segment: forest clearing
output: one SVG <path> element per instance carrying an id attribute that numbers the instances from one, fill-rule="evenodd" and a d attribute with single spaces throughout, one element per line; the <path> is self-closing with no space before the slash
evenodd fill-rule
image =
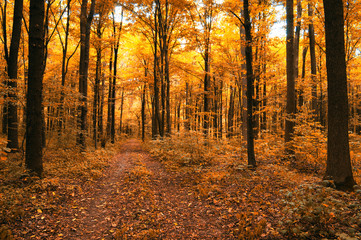
<path id="1" fill-rule="evenodd" d="M 6 0 L 0 3 L 0 239 L 215 239 L 361 239 L 361 131 L 361 23 L 361 0 L 164 0 Z"/>

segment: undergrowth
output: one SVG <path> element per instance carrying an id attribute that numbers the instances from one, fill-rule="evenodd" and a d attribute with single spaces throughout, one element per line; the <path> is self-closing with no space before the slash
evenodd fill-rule
<path id="1" fill-rule="evenodd" d="M 297 135 L 294 140 L 295 150 L 294 162 L 282 162 L 285 156 L 283 152 L 283 139 L 266 132 L 262 132 L 262 139 L 256 140 L 255 149 L 258 166 L 255 171 L 248 170 L 246 160 L 246 149 L 239 139 L 223 140 L 219 141 L 211 140 L 204 140 L 203 136 L 196 134 L 178 135 L 168 138 L 149 142 L 147 147 L 155 158 L 159 159 L 169 171 L 188 173 L 186 180 L 186 186 L 190 186 L 198 198 L 212 205 L 230 207 L 224 217 L 224 224 L 231 226 L 228 233 L 239 239 L 319 239 L 323 238 L 342 239 L 361 239 L 361 190 L 351 193 L 344 193 L 320 184 L 326 157 L 325 138 L 322 132 L 313 126 L 309 126 L 305 124 L 302 129 L 296 129 Z M 356 151 L 359 147 L 359 138 L 351 136 L 351 150 Z M 356 155 L 351 152 L 355 169 L 359 169 L 359 160 Z M 360 176 L 355 170 L 356 179 Z"/>
<path id="2" fill-rule="evenodd" d="M 59 205 L 65 201 L 77 191 L 81 191 L 80 183 L 88 181 L 92 181 L 102 176 L 103 170 L 109 165 L 109 161 L 116 152 L 116 147 L 113 146 L 106 149 L 90 150 L 82 153 L 75 148 L 61 149 L 51 146 L 45 149 L 43 159 L 44 173 L 41 179 L 35 176 L 30 175 L 25 169 L 23 155 L 19 153 L 11 154 L 0 160 L 0 239 L 7 239 L 4 237 L 12 238 L 7 226 L 27 215 L 35 215 L 45 211 L 54 211 L 58 209 Z"/>

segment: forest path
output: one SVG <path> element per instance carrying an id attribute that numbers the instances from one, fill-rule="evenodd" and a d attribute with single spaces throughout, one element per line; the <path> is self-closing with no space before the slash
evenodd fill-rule
<path id="1" fill-rule="evenodd" d="M 142 149 L 140 142 L 136 140 L 130 140 L 123 145 L 121 150 L 107 170 L 104 177 L 92 184 L 88 184 L 78 191 L 72 201 L 63 207 L 58 219 L 54 239 L 126 239 L 125 235 L 130 239 L 223 239 L 220 221 L 222 216 L 211 208 L 192 193 L 191 189 L 183 184 L 184 176 L 166 171 L 160 163 L 152 159 L 148 153 Z"/>

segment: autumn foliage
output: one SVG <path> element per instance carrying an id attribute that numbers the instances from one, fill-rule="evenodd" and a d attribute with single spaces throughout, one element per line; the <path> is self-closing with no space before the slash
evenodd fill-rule
<path id="1" fill-rule="evenodd" d="M 0 239 L 56 239 L 101 237 L 119 239 L 350 239 L 361 238 L 360 192 L 361 172 L 361 69 L 361 0 L 339 0 L 275 1 L 267 0 L 222 1 L 210 0 L 120 0 L 88 1 L 62 0 L 40 1 L 7 0 L 0 2 L 0 127 Z"/>

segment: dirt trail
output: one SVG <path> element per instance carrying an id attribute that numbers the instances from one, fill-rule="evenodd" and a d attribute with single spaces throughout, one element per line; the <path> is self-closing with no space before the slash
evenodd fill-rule
<path id="1" fill-rule="evenodd" d="M 221 211 L 217 212 L 195 196 L 184 175 L 167 172 L 160 163 L 150 157 L 148 153 L 142 149 L 140 142 L 136 140 L 130 140 L 122 146 L 120 153 L 116 156 L 102 178 L 97 181 L 77 187 L 74 191 L 74 195 L 60 207 L 60 211 L 46 217 L 43 220 L 28 224 L 34 224 L 30 239 L 224 239 L 228 237 L 221 234 Z"/>

